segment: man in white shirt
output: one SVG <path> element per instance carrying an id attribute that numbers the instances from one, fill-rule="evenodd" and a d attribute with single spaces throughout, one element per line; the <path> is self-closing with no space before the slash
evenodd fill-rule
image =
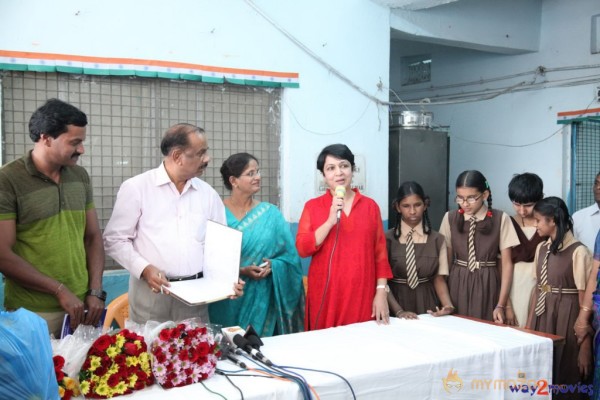
<path id="1" fill-rule="evenodd" d="M 573 213 L 574 233 L 575 238 L 581 242 L 593 252 L 596 237 L 600 228 L 600 171 L 595 178 L 593 189 L 595 203 L 592 205 Z"/>
<path id="2" fill-rule="evenodd" d="M 208 153 L 208 143 L 203 129 L 193 125 L 180 123 L 168 129 L 161 143 L 161 151 L 164 157 L 163 162 L 156 168 L 126 180 L 120 187 L 112 214 L 104 232 L 104 244 L 106 253 L 130 272 L 129 291 L 130 319 L 141 324 L 151 319 L 160 322 L 170 320 L 176 321 L 197 316 L 205 322 L 209 322 L 206 305 L 190 307 L 171 296 L 164 295 L 162 287 L 168 287 L 170 281 L 202 278 L 206 224 L 209 219 L 226 225 L 225 208 L 217 192 L 208 184 L 198 178 L 204 171 L 210 160 Z M 238 296 L 242 295 L 243 285 L 241 280 L 234 288 Z"/>

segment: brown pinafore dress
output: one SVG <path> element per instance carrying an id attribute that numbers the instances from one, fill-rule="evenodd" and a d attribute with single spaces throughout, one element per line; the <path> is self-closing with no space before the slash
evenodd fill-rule
<path id="1" fill-rule="evenodd" d="M 476 260 L 482 265 L 477 269 L 471 272 L 466 265 L 468 258 L 468 235 L 470 222 L 463 217 L 457 210 L 449 211 L 448 218 L 451 230 L 451 243 L 453 254 L 453 260 L 449 271 L 448 284 L 451 299 L 457 314 L 493 321 L 493 312 L 499 298 L 501 280 L 497 263 L 498 259 L 502 211 L 492 210 L 492 217 L 487 217 L 483 220 L 477 222 L 475 236 L 475 246 Z M 463 231 L 459 232 L 457 225 L 457 219 L 463 223 Z"/>
<path id="2" fill-rule="evenodd" d="M 398 281 L 406 281 L 407 277 L 406 250 L 406 244 L 400 244 L 398 239 L 394 238 L 394 228 L 385 233 L 388 256 L 394 277 L 388 281 L 390 291 L 404 310 L 413 312 L 417 314 L 423 314 L 430 310 L 434 311 L 439 304 L 435 291 L 433 283 L 433 279 L 437 275 L 439 266 L 439 255 L 445 239 L 437 232 L 431 231 L 427 238 L 427 242 L 422 244 L 414 244 L 417 272 L 419 283 L 417 287 L 412 290 L 407 283 Z"/>
<path id="3" fill-rule="evenodd" d="M 553 288 L 551 292 L 546 292 L 544 313 L 538 316 L 531 312 L 532 319 L 529 326 L 535 330 L 565 337 L 565 345 L 558 349 L 554 355 L 553 382 L 560 384 L 575 384 L 581 380 L 577 361 L 579 352 L 579 348 L 574 332 L 574 326 L 580 310 L 579 297 L 573 274 L 573 251 L 583 243 L 574 242 L 565 249 L 549 256 L 547 268 L 547 274 L 548 284 Z M 542 266 L 549 244 L 545 243 L 539 248 L 536 272 L 538 279 L 538 285 Z M 535 295 L 530 307 L 534 308 L 540 293 L 541 288 L 537 285 L 534 289 Z M 578 395 L 571 398 L 579 398 Z M 567 293 L 563 292 L 567 288 Z"/>

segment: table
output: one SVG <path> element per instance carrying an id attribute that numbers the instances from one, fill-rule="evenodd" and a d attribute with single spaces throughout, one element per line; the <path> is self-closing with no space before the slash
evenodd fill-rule
<path id="1" fill-rule="evenodd" d="M 403 320 L 392 318 L 390 325 L 377 325 L 374 321 L 315 331 L 265 338 L 261 352 L 276 364 L 333 371 L 345 377 L 351 384 L 358 399 L 505 399 L 529 397 L 530 393 L 512 393 L 508 384 L 538 384 L 541 379 L 551 384 L 553 339 L 506 327 L 454 316 L 436 317 L 421 315 L 418 320 Z M 300 399 L 301 395 L 295 383 L 255 377 L 231 377 L 241 389 L 245 399 Z M 122 398 L 148 399 L 181 398 L 218 399 L 222 397 L 209 393 L 200 383 L 184 387 L 165 390 L 156 385 Z M 321 399 L 352 399 L 351 393 L 347 385 L 339 378 L 328 374 L 300 371 L 317 392 Z M 204 382 L 207 387 L 229 399 L 240 399 L 239 392 L 222 376 L 217 375 Z M 238 369 L 232 364 L 221 360 L 219 368 L 230 370 Z M 536 395 L 536 399 L 545 397 Z"/>

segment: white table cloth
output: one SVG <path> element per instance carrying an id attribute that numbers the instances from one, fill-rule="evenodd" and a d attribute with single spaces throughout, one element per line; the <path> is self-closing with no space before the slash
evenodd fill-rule
<path id="1" fill-rule="evenodd" d="M 452 316 L 436 318 L 422 314 L 418 320 L 400 320 L 392 317 L 390 325 L 377 325 L 374 321 L 316 331 L 265 338 L 261 352 L 277 365 L 294 366 L 332 371 L 344 376 L 351 384 L 358 399 L 514 399 L 530 397 L 530 393 L 513 393 L 508 386 L 512 384 L 537 384 L 541 379 L 551 383 L 553 343 L 550 339 L 527 333 L 509 327 L 483 323 Z M 241 389 L 245 399 L 301 399 L 298 386 L 290 382 L 254 377 L 231 377 Z M 321 399 L 351 399 L 352 395 L 346 383 L 338 377 L 327 374 L 297 370 L 317 392 Z M 216 399 L 221 397 L 209 393 L 200 383 L 184 387 L 166 390 L 156 385 L 125 397 L 139 399 L 189 398 Z M 229 399 L 240 399 L 239 392 L 222 376 L 216 376 L 204 382 L 207 387 Z M 238 370 L 232 363 L 219 361 L 219 369 Z M 451 370 L 453 379 L 447 380 Z M 457 387 L 460 378 L 463 387 Z M 548 397 L 536 395 L 535 399 Z"/>

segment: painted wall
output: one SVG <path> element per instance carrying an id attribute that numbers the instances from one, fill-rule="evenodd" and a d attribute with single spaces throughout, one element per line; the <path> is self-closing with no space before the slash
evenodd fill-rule
<path id="1" fill-rule="evenodd" d="M 0 49 L 6 50 L 174 61 L 213 66 L 289 72 L 298 72 L 300 76 L 300 89 L 284 89 L 282 109 L 281 166 L 282 210 L 294 233 L 305 202 L 315 196 L 316 158 L 323 146 L 334 143 L 345 143 L 357 154 L 365 157 L 367 194 L 378 202 L 382 210 L 387 210 L 387 137 L 388 127 L 387 108 L 381 107 L 337 76 L 341 74 L 358 87 L 381 100 L 387 100 L 389 68 L 389 9 L 365 0 L 297 1 L 237 0 L 149 0 L 144 2 L 111 0 L 99 2 L 27 0 L 18 1 L 0 0 Z M 127 276 L 111 276 L 105 283 L 110 296 L 115 297 L 126 290 Z M 303 260 L 306 273 L 307 260 Z"/>
<path id="2" fill-rule="evenodd" d="M 388 86 L 389 66 L 389 9 L 365 0 L 302 1 L 182 0 L 169 1 L 153 0 L 142 2 L 111 0 L 98 2 L 26 0 L 18 1 L 0 0 L 0 49 L 39 52 L 165 60 L 226 67 L 295 72 L 300 73 L 300 89 L 285 89 L 282 107 L 282 210 L 287 221 L 298 222 L 305 201 L 315 196 L 313 175 L 317 153 L 327 144 L 345 142 L 355 153 L 364 155 L 367 160 L 368 194 L 378 202 L 384 211 L 387 207 L 387 110 L 380 107 L 336 76 L 326 64 L 338 71 L 367 92 L 387 101 L 387 92 L 377 88 L 379 83 Z"/>
<path id="3" fill-rule="evenodd" d="M 479 169 L 486 175 L 493 191 L 494 206 L 509 211 L 513 211 L 507 196 L 507 186 L 513 174 L 528 171 L 538 173 L 545 182 L 545 194 L 566 197 L 569 178 L 569 131 L 556 124 L 557 112 L 599 107 L 593 96 L 599 81 L 600 54 L 590 54 L 591 16 L 600 13 L 600 3 L 596 0 L 585 0 L 574 2 L 559 0 L 544 0 L 541 7 L 540 42 L 538 51 L 520 55 L 504 55 L 433 45 L 426 48 L 401 42 L 392 43 L 392 85 L 404 100 L 428 97 L 435 101 L 435 95 L 482 90 L 523 84 L 508 93 L 494 99 L 467 103 L 425 107 L 434 113 L 434 123 L 450 126 L 451 147 L 450 156 L 450 187 L 454 189 L 454 181 L 460 172 L 467 169 Z M 438 86 L 482 80 L 534 71 L 541 65 L 547 69 L 546 74 L 528 74 L 501 81 L 442 90 L 420 91 L 403 90 L 398 79 L 398 64 L 401 55 L 419 54 L 425 50 L 433 56 L 432 85 Z M 591 81 L 581 85 L 559 87 L 561 83 L 583 80 L 589 76 Z M 578 66 L 593 66 L 588 68 L 553 71 L 554 69 Z M 530 91 L 516 91 L 533 83 Z"/>

